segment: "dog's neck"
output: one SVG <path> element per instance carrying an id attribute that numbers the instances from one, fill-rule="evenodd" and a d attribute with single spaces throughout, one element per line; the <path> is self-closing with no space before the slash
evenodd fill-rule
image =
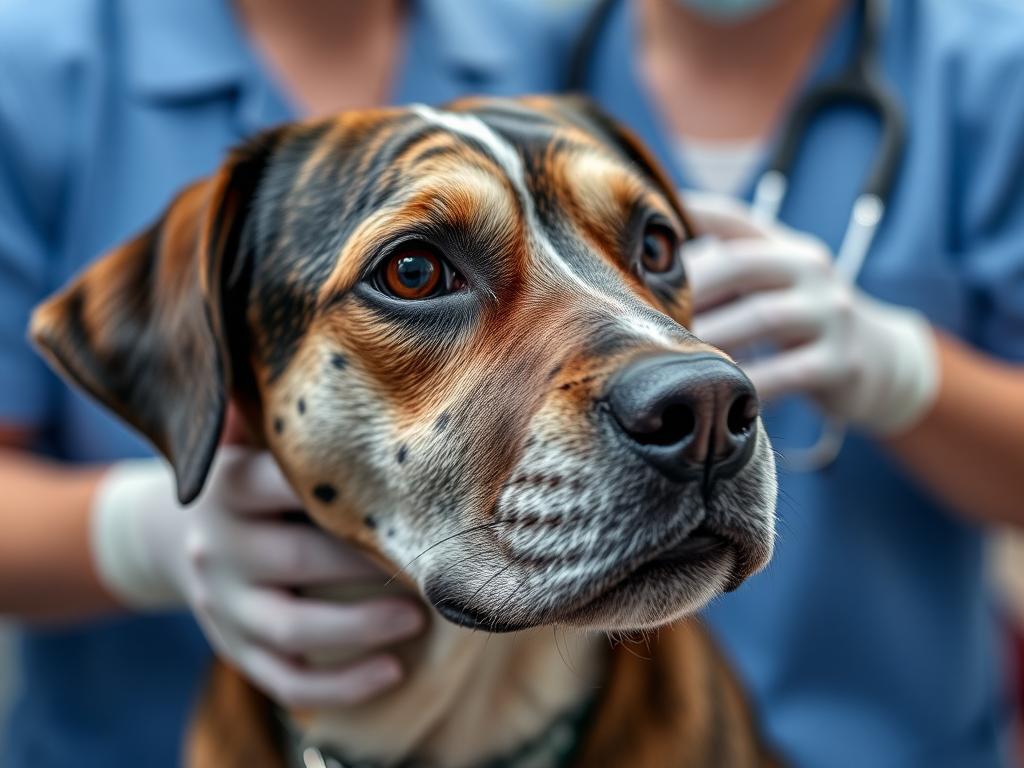
<path id="1" fill-rule="evenodd" d="M 537 738 L 562 717 L 578 712 L 596 692 L 607 657 L 608 644 L 601 635 L 557 632 L 548 627 L 516 633 L 496 635 L 456 627 L 434 613 L 428 632 L 406 657 L 407 679 L 398 689 L 366 705 L 296 718 L 301 751 L 311 746 L 356 762 L 388 766 L 410 761 L 449 768 L 467 768 L 514 752 Z"/>

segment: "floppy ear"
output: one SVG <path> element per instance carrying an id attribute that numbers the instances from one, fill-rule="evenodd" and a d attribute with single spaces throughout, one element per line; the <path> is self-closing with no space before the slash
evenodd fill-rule
<path id="1" fill-rule="evenodd" d="M 633 132 L 600 108 L 590 98 L 575 94 L 547 97 L 540 97 L 549 109 L 591 134 L 601 139 L 620 153 L 623 158 L 636 167 L 664 194 L 685 226 L 688 237 L 696 236 L 693 225 L 680 203 L 679 193 L 668 175 L 650 151 Z"/>
<path id="2" fill-rule="evenodd" d="M 247 353 L 245 314 L 251 263 L 246 221 L 259 180 L 282 132 L 272 131 L 234 151 L 216 175 L 189 187 L 174 200 L 160 220 L 136 238 L 101 257 L 58 293 L 34 310 L 29 335 L 55 368 L 147 437 L 174 467 L 179 501 L 189 503 L 200 492 L 217 446 L 230 392 Z"/>

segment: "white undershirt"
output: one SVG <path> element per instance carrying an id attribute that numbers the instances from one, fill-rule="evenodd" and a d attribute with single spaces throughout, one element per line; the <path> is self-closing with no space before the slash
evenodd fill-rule
<path id="1" fill-rule="evenodd" d="M 765 151 L 765 143 L 762 139 L 721 141 L 687 138 L 676 141 L 676 154 L 689 180 L 698 188 L 705 191 L 734 196 L 739 196 L 743 194 Z"/>

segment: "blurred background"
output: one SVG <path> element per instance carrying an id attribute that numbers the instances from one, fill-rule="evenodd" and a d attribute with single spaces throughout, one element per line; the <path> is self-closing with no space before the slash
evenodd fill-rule
<path id="1" fill-rule="evenodd" d="M 704 264 L 686 262 L 693 284 L 715 282 L 721 300 L 699 308 L 694 330 L 740 359 L 770 403 L 765 420 L 780 456 L 797 457 L 829 424 L 840 424 L 837 449 L 814 467 L 781 462 L 780 547 L 772 567 L 711 607 L 705 618 L 745 681 L 770 739 L 798 766 L 852 765 L 991 766 L 1010 765 L 1010 723 L 1024 698 L 1024 543 L 1024 487 L 1024 3 L 1015 0 L 266 0 L 0 0 L 0 448 L 0 651 L 0 767 L 175 765 L 180 733 L 210 659 L 210 624 L 196 624 L 181 543 L 196 522 L 178 508 L 162 464 L 146 441 L 53 375 L 24 340 L 30 308 L 95 258 L 152 223 L 179 188 L 217 168 L 229 147 L 274 124 L 382 104 L 441 103 L 466 95 L 581 91 L 641 138 L 678 188 L 735 203 L 759 235 L 747 238 L 706 227 L 727 265 L 752 254 L 790 277 L 810 260 L 827 268 L 754 290 Z M 131 458 L 143 461 L 154 480 L 129 527 L 138 537 L 92 536 L 94 520 L 113 521 L 131 495 L 119 472 Z M 829 107 L 808 126 L 793 124 L 794 106 L 825 88 Z M 778 377 L 801 361 L 784 355 L 813 348 L 834 367 Z M 875 97 L 869 106 L 830 98 L 837 86 L 866 83 Z M 287 657 L 266 638 L 248 638 L 219 651 L 237 662 L 250 643 Z M 792 327 L 765 329 L 794 306 L 804 312 Z M 290 580 L 256 585 L 239 577 L 240 589 L 292 589 Z M 203 514 L 245 519 L 245 510 L 226 504 Z M 768 293 L 770 311 L 750 309 Z"/>

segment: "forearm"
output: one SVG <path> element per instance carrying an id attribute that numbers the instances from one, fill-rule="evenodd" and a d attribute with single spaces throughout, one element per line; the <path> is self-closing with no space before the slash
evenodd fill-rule
<path id="1" fill-rule="evenodd" d="M 961 514 L 975 522 L 1024 525 L 1024 368 L 1012 366 L 989 358 L 940 333 L 937 335 L 941 383 L 936 401 L 925 417 L 906 433 L 886 441 L 892 452 L 923 485 Z"/>
<path id="2" fill-rule="evenodd" d="M 90 545 L 89 508 L 102 470 L 69 468 L 16 449 L 0 447 L 0 610 L 0 614 L 30 621 L 53 621 L 79 619 L 115 610 L 118 604 L 100 583 L 93 564 Z"/>

